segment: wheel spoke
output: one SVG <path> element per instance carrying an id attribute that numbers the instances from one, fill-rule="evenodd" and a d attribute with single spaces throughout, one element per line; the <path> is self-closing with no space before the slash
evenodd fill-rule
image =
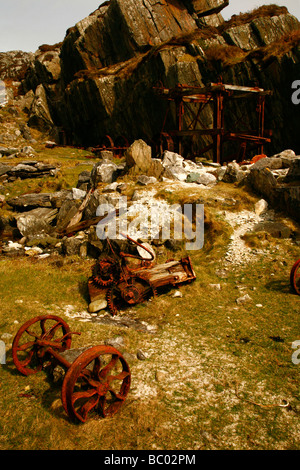
<path id="1" fill-rule="evenodd" d="M 35 342 L 31 342 L 33 341 L 26 343 L 24 343 L 24 344 L 17 347 L 17 351 L 25 351 L 30 348 L 32 348 L 35 344 Z"/>
<path id="2" fill-rule="evenodd" d="M 38 339 L 39 337 L 36 333 L 32 332 L 27 329 L 25 331 L 29 336 L 33 336 L 34 338 Z"/>
<path id="3" fill-rule="evenodd" d="M 94 363 L 93 369 L 92 373 L 94 377 L 99 377 L 99 374 L 101 369 L 101 365 L 102 365 L 100 357 L 99 356 L 95 358 Z"/>
<path id="4" fill-rule="evenodd" d="M 124 371 L 121 372 L 121 373 L 115 376 L 109 376 L 108 378 L 109 382 L 110 382 L 117 380 L 122 381 L 131 375 L 129 374 L 131 373 Z"/>
<path id="5" fill-rule="evenodd" d="M 34 351 L 32 350 L 28 353 L 28 357 L 26 359 L 22 360 L 20 360 L 20 364 L 24 367 L 24 366 L 28 366 L 31 362 L 33 357 L 34 357 Z"/>
<path id="6" fill-rule="evenodd" d="M 109 389 L 109 391 L 114 397 L 116 402 L 117 401 L 123 402 L 125 399 L 125 397 L 119 393 L 115 392 L 115 390 L 111 389 Z"/>
<path id="7" fill-rule="evenodd" d="M 82 371 L 79 377 L 83 380 L 90 386 L 94 388 L 97 388 L 99 384 L 98 376 L 96 379 L 93 378 L 91 374 L 92 374 L 90 370 L 86 370 L 86 369 Z"/>
<path id="8" fill-rule="evenodd" d="M 87 400 L 80 407 L 76 412 L 78 414 L 82 417 L 85 422 L 88 413 L 98 404 L 99 398 L 97 391 L 94 389 L 93 389 L 83 392 L 77 392 L 73 393 L 72 398 L 72 403 L 74 410 L 76 401 L 81 400 Z"/>
<path id="9" fill-rule="evenodd" d="M 46 333 L 47 340 L 48 339 L 52 339 L 56 332 L 61 326 L 60 322 L 58 322 L 50 328 Z"/>
<path id="10" fill-rule="evenodd" d="M 99 374 L 99 378 L 101 379 L 106 378 L 109 373 L 115 366 L 116 365 L 119 358 L 117 355 L 113 355 L 110 362 L 103 368 Z"/>

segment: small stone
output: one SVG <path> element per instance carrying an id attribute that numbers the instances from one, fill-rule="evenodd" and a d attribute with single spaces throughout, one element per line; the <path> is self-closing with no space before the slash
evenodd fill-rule
<path id="1" fill-rule="evenodd" d="M 236 298 L 236 303 L 239 305 L 245 304 L 251 302 L 252 300 L 252 298 L 247 294 L 244 295 L 244 296 L 237 299 Z"/>
<path id="2" fill-rule="evenodd" d="M 268 203 L 263 199 L 262 199 L 256 203 L 255 206 L 255 213 L 258 215 L 260 215 L 267 211 L 268 207 Z"/>
<path id="3" fill-rule="evenodd" d="M 210 287 L 213 289 L 217 290 L 221 290 L 221 285 L 219 284 L 209 284 L 209 288 Z"/>
<path id="4" fill-rule="evenodd" d="M 145 186 L 150 184 L 154 184 L 158 181 L 157 180 L 155 177 L 151 176 L 142 175 L 138 177 L 137 183 Z"/>
<path id="5" fill-rule="evenodd" d="M 118 351 L 123 352 L 125 345 L 124 339 L 122 336 L 118 336 L 118 337 L 113 338 L 105 341 L 105 345 L 108 345 L 113 347 L 118 350 Z"/>
<path id="6" fill-rule="evenodd" d="M 87 194 L 86 191 L 84 191 L 80 189 L 76 188 L 72 188 L 72 195 L 74 200 L 80 200 L 84 198 L 85 198 L 86 194 Z"/>
<path id="7" fill-rule="evenodd" d="M 106 299 L 101 299 L 90 303 L 88 309 L 89 313 L 95 313 L 105 309 L 107 307 L 107 303 Z"/>
<path id="8" fill-rule="evenodd" d="M 166 378 L 166 373 L 162 371 L 156 371 L 155 374 L 155 378 L 157 382 L 164 382 Z"/>
<path id="9" fill-rule="evenodd" d="M 172 296 L 174 298 L 182 298 L 183 296 L 181 292 L 177 290 Z"/>
<path id="10" fill-rule="evenodd" d="M 102 192 L 105 193 L 109 193 L 114 192 L 116 191 L 118 186 L 119 186 L 119 183 L 118 182 L 114 182 L 110 184 L 105 187 Z"/>
<path id="11" fill-rule="evenodd" d="M 13 336 L 14 335 L 7 333 L 5 333 L 1 335 L 1 339 L 4 340 L 10 340 Z"/>
<path id="12" fill-rule="evenodd" d="M 147 358 L 145 354 L 142 350 L 139 349 L 137 352 L 137 358 L 140 360 L 146 360 Z"/>

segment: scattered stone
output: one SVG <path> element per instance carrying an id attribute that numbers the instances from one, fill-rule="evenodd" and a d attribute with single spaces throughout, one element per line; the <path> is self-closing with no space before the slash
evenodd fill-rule
<path id="1" fill-rule="evenodd" d="M 118 187 L 118 182 L 113 182 L 115 183 L 112 183 L 105 187 L 102 191 L 104 193 L 111 193 L 116 191 Z"/>
<path id="2" fill-rule="evenodd" d="M 207 186 L 214 185 L 217 183 L 217 179 L 214 175 L 207 172 L 199 175 L 198 179 L 196 181 L 197 184 L 201 184 Z"/>
<path id="3" fill-rule="evenodd" d="M 281 169 L 282 167 L 282 162 L 280 158 L 278 157 L 267 157 L 263 158 L 254 163 L 251 168 L 253 170 L 261 170 L 267 168 L 275 170 L 277 169 Z"/>
<path id="4" fill-rule="evenodd" d="M 104 344 L 110 346 L 114 347 L 116 349 L 120 352 L 122 353 L 124 351 L 125 345 L 124 337 L 122 336 L 117 336 L 117 337 L 110 339 L 104 341 Z"/>
<path id="5" fill-rule="evenodd" d="M 11 241 L 8 241 L 7 245 L 2 247 L 2 251 L 5 253 L 7 253 L 15 251 L 22 250 L 24 249 L 23 245 L 22 245 L 19 243 Z"/>
<path id="6" fill-rule="evenodd" d="M 31 247 L 25 247 L 25 254 L 28 256 L 33 256 L 40 255 L 44 252 L 43 251 L 42 249 L 38 247 L 34 247 L 30 248 Z"/>
<path id="7" fill-rule="evenodd" d="M 142 175 L 138 177 L 137 183 L 142 185 L 145 186 L 151 184 L 155 184 L 157 181 L 158 180 L 154 177 L 143 175 Z"/>
<path id="8" fill-rule="evenodd" d="M 178 289 L 177 292 L 176 290 L 172 296 L 174 298 L 182 298 L 183 296 L 183 295 Z"/>
<path id="9" fill-rule="evenodd" d="M 8 341 L 12 339 L 13 337 L 13 335 L 9 333 L 3 333 L 1 336 L 1 340 L 6 341 Z"/>
<path id="10" fill-rule="evenodd" d="M 7 200 L 7 204 L 14 208 L 16 210 L 25 210 L 34 209 L 39 207 L 50 208 L 52 207 L 51 200 L 52 195 L 49 193 L 39 193 L 37 194 L 26 194 L 13 198 Z"/>
<path id="11" fill-rule="evenodd" d="M 91 180 L 94 188 L 96 188 L 97 187 L 99 183 L 111 183 L 115 181 L 117 177 L 117 174 L 118 168 L 116 164 L 109 160 L 102 160 L 96 164 L 92 170 L 91 175 Z"/>
<path id="12" fill-rule="evenodd" d="M 65 237 L 62 242 L 62 252 L 67 256 L 79 256 L 83 258 L 86 257 L 88 248 L 87 245 L 87 240 L 82 240 L 81 238 L 73 237 Z"/>
<path id="13" fill-rule="evenodd" d="M 255 205 L 255 213 L 258 215 L 260 215 L 266 212 L 268 208 L 268 203 L 264 199 L 260 199 Z"/>
<path id="14" fill-rule="evenodd" d="M 244 295 L 244 296 L 237 299 L 236 298 L 236 302 L 238 305 L 242 305 L 252 302 L 252 298 L 247 294 Z"/>
<path id="15" fill-rule="evenodd" d="M 237 180 L 237 175 L 240 170 L 240 168 L 238 164 L 234 161 L 229 163 L 228 164 L 225 173 L 223 176 L 222 180 L 227 183 L 235 183 Z"/>
<path id="16" fill-rule="evenodd" d="M 48 141 L 44 142 L 45 147 L 49 149 L 54 149 L 52 148 L 57 147 L 57 143 L 50 140 L 46 140 Z"/>
<path id="17" fill-rule="evenodd" d="M 292 231 L 289 227 L 282 223 L 269 221 L 264 221 L 255 225 L 253 229 L 254 232 L 265 232 L 269 233 L 272 237 L 277 238 L 290 238 Z"/>
<path id="18" fill-rule="evenodd" d="M 147 357 L 143 351 L 139 349 L 138 351 L 137 349 L 137 357 L 138 359 L 143 361 L 147 359 Z"/>
<path id="19" fill-rule="evenodd" d="M 221 284 L 209 284 L 209 288 L 210 287 L 215 290 L 221 290 Z"/>
<path id="20" fill-rule="evenodd" d="M 88 309 L 89 312 L 92 313 L 96 313 L 107 308 L 107 303 L 106 299 L 98 299 L 100 300 L 95 300 L 95 301 L 90 303 Z"/>
<path id="21" fill-rule="evenodd" d="M 79 174 L 77 185 L 77 188 L 80 189 L 87 190 L 89 186 L 91 179 L 91 172 L 86 170 Z"/>
<path id="22" fill-rule="evenodd" d="M 80 200 L 85 198 L 87 193 L 85 193 L 87 192 L 77 188 L 72 188 L 72 195 L 74 200 Z"/>
<path id="23" fill-rule="evenodd" d="M 299 185 L 300 179 L 300 158 L 296 158 L 291 165 L 286 177 L 285 177 L 284 181 L 285 183 L 298 182 L 298 186 Z M 299 199 L 300 199 L 299 195 L 298 198 Z"/>
<path id="24" fill-rule="evenodd" d="M 165 381 L 167 377 L 167 373 L 163 371 L 156 371 L 155 374 L 155 380 L 160 383 L 165 382 Z"/>
<path id="25" fill-rule="evenodd" d="M 57 217 L 58 209 L 38 208 L 25 213 L 22 213 L 15 216 L 17 222 L 17 226 L 20 232 L 24 236 L 31 236 L 42 233 L 48 233 L 52 231 L 50 224 Z"/>

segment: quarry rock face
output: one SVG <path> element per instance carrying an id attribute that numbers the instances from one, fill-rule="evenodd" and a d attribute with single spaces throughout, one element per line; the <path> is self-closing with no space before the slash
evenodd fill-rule
<path id="1" fill-rule="evenodd" d="M 187 10 L 179 0 L 168 1 L 164 0 L 157 2 L 153 0 L 144 1 L 140 0 L 112 0 L 109 4 L 101 7 L 88 17 L 83 20 L 70 29 L 63 43 L 61 52 L 62 64 L 62 77 L 65 84 L 69 83 L 77 71 L 94 67 L 104 67 L 127 60 L 141 53 L 146 52 L 150 48 L 179 35 L 197 30 L 197 24 Z"/>
<path id="2" fill-rule="evenodd" d="M 272 142 L 266 150 L 272 156 L 288 146 L 300 154 L 300 140 L 298 128 L 300 110 L 291 101 L 290 77 L 300 77 L 299 21 L 283 7 L 271 6 L 262 7 L 253 14 L 244 14 L 225 22 L 221 12 L 229 3 L 225 0 L 110 0 L 68 30 L 62 43 L 52 46 L 42 45 L 35 54 L 26 55 L 27 71 L 25 77 L 21 76 L 23 91 L 22 103 L 29 115 L 29 124 L 43 129 L 53 127 L 57 142 L 85 146 L 99 146 L 107 134 L 114 140 L 123 135 L 130 144 L 141 139 L 151 146 L 164 127 L 167 131 L 177 128 L 175 108 L 156 94 L 155 88 L 159 84 L 171 89 L 178 84 L 201 87 L 216 81 L 222 76 L 223 82 L 243 86 L 259 86 L 274 93 L 266 102 L 266 128 L 273 130 Z M 236 101 L 228 104 L 228 111 L 225 117 L 225 127 L 233 129 L 237 121 L 244 121 L 245 129 L 255 129 L 257 125 L 256 105 Z M 202 115 L 202 125 L 208 128 L 213 125 L 213 111 L 211 106 L 207 106 Z M 208 137 L 197 137 L 196 148 L 209 145 L 210 141 Z M 192 115 L 189 110 L 183 118 L 187 123 Z M 185 158 L 189 156 L 190 149 L 188 143 Z"/>

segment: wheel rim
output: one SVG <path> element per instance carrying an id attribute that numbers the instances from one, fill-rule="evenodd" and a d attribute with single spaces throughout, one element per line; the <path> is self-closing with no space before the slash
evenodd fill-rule
<path id="1" fill-rule="evenodd" d="M 12 349 L 12 354 L 14 363 L 19 372 L 27 376 L 39 372 L 42 368 L 44 364 L 49 358 L 47 354 L 51 343 L 51 348 L 59 352 L 62 352 L 71 347 L 71 338 L 68 334 L 70 330 L 66 322 L 57 316 L 51 315 L 36 317 L 26 322 L 18 331 L 14 339 Z"/>
<path id="2" fill-rule="evenodd" d="M 118 411 L 123 404 L 126 398 L 130 388 L 131 377 L 129 366 L 119 351 L 112 347 L 108 346 L 95 346 L 82 353 L 74 362 L 68 371 L 65 377 L 62 388 L 62 402 L 65 410 L 72 421 L 79 421 L 84 423 L 87 419 L 89 413 L 95 413 L 103 417 L 112 416 Z"/>
<path id="3" fill-rule="evenodd" d="M 296 294 L 300 295 L 300 258 L 294 265 L 291 271 L 290 278 L 291 285 L 293 289 Z"/>

